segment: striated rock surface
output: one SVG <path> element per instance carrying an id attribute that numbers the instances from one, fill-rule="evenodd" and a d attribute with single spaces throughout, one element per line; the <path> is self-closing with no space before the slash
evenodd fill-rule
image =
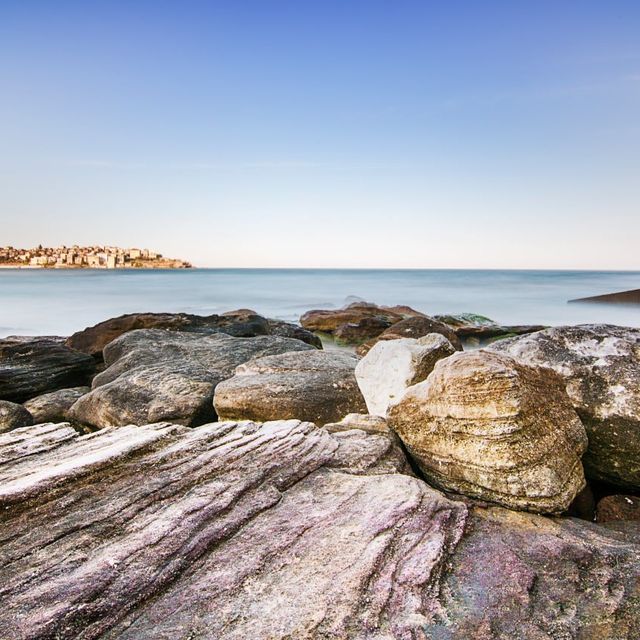
<path id="1" fill-rule="evenodd" d="M 83 386 L 60 390 L 38 396 L 24 403 L 24 406 L 33 417 L 34 423 L 57 422 L 63 422 L 69 419 L 69 410 L 74 403 L 81 397 L 91 391 L 91 388 Z"/>
<path id="2" fill-rule="evenodd" d="M 454 331 L 447 325 L 432 318 L 425 316 L 418 316 L 402 320 L 394 324 L 388 329 L 382 332 L 376 339 L 368 341 L 358 347 L 357 354 L 364 356 L 377 343 L 381 341 L 394 340 L 401 338 L 410 338 L 417 339 L 432 333 L 437 333 L 443 335 L 458 350 L 462 350 L 462 343 Z"/>
<path id="3" fill-rule="evenodd" d="M 632 489 L 640 489 L 640 329 L 603 325 L 581 325 L 554 328 L 526 336 L 501 341 L 491 346 L 492 350 L 510 355 L 525 363 L 550 367 L 563 377 L 569 396 L 587 431 L 589 446 L 583 460 L 586 474 L 592 478 Z"/>
<path id="4" fill-rule="evenodd" d="M 166 313 L 140 313 L 128 314 L 110 319 L 75 333 L 65 341 L 68 346 L 100 358 L 105 346 L 121 335 L 130 331 L 140 329 L 163 329 L 177 331 L 208 333 L 222 332 L 235 337 L 253 337 L 263 335 L 277 335 L 299 339 L 318 348 L 322 346 L 318 337 L 300 327 L 282 321 L 267 319 L 248 309 L 242 309 L 219 315 L 202 316 L 180 313 L 176 314 Z"/>
<path id="5" fill-rule="evenodd" d="M 352 354 L 338 351 L 327 352 L 314 350 L 293 352 L 257 358 L 237 367 L 235 376 L 219 384 L 215 390 L 214 404 L 217 415 L 226 420 L 253 420 L 260 421 L 295 418 L 312 422 L 319 425 L 339 420 L 347 414 L 367 410 L 355 378 L 356 357 Z"/>
<path id="6" fill-rule="evenodd" d="M 448 499 L 418 479 L 399 473 L 386 453 L 389 437 L 350 430 L 333 434 L 297 420 L 266 423 L 216 423 L 193 429 L 167 424 L 112 428 L 82 437 L 66 425 L 39 425 L 0 435 L 0 637 L 165 640 L 327 639 L 368 640 L 422 639 L 477 640 L 576 638 L 583 640 L 631 640 L 640 634 L 639 598 L 640 550 L 637 522 L 615 530 L 571 519 L 555 519 L 494 508 L 478 508 Z"/>
<path id="7" fill-rule="evenodd" d="M 390 404 L 398 400 L 408 387 L 426 379 L 433 369 L 437 361 L 455 353 L 455 348 L 442 334 L 432 333 L 417 340 L 406 338 L 377 342 L 358 364 L 355 372 L 358 385 L 364 397 L 369 413 L 384 417 Z"/>
<path id="8" fill-rule="evenodd" d="M 89 384 L 95 369 L 95 362 L 90 356 L 63 345 L 58 340 L 45 338 L 28 338 L 0 340 L 0 399 L 20 403 L 42 394 L 59 389 Z"/>
<path id="9" fill-rule="evenodd" d="M 150 329 L 130 331 L 111 342 L 103 349 L 107 369 L 95 377 L 91 392 L 80 398 L 68 411 L 69 419 L 99 427 L 131 424 L 141 424 L 165 420 L 191 426 L 215 419 L 213 396 L 216 385 L 233 375 L 235 368 L 253 357 L 278 354 L 290 351 L 317 350 L 298 340 L 273 336 L 261 336 L 253 338 L 234 338 L 223 333 L 203 334 Z"/>
<path id="10" fill-rule="evenodd" d="M 623 521 L 640 521 L 640 497 L 636 496 L 620 495 L 612 495 L 602 498 L 598 503 L 596 509 L 596 520 L 600 523 Z"/>
<path id="11" fill-rule="evenodd" d="M 33 424 L 33 417 L 29 411 L 19 404 L 0 400 L 0 433 L 12 430 L 16 428 L 28 426 Z"/>
<path id="12" fill-rule="evenodd" d="M 387 416 L 390 426 L 397 432 L 429 481 L 446 489 L 513 508 L 545 513 L 564 512 L 585 484 L 580 458 L 587 446 L 585 431 L 564 390 L 561 379 L 551 370 L 526 366 L 507 356 L 486 351 L 460 353 L 439 361 L 426 381 L 410 387 L 397 404 L 390 406 Z"/>

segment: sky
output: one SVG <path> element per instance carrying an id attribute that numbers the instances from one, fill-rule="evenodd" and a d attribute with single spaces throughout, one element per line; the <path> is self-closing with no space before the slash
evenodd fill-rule
<path id="1" fill-rule="evenodd" d="M 203 267 L 323 267 L 640 269 L 640 4 L 637 0 L 589 1 L 272 0 L 89 2 L 0 0 L 0 246 L 99 244 L 148 247 Z"/>

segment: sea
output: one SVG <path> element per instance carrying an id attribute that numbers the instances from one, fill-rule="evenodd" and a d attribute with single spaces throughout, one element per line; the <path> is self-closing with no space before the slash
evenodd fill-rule
<path id="1" fill-rule="evenodd" d="M 559 325 L 589 323 L 604 323 L 640 327 L 640 306 L 589 304 L 567 304 L 570 299 L 640 288 L 640 272 L 521 270 L 374 270 L 312 269 L 200 269 L 178 270 L 78 270 L 0 269 L 0 337 L 11 335 L 67 335 L 114 316 L 135 312 L 182 312 L 206 315 L 247 307 L 265 316 L 296 322 L 302 313 L 311 309 L 335 309 L 358 300 L 388 305 L 403 304 L 429 314 L 472 312 L 486 316 L 502 324 L 528 324 Z"/>

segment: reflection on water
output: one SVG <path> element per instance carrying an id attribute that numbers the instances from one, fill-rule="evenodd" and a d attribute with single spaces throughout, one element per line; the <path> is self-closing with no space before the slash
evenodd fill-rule
<path id="1" fill-rule="evenodd" d="M 0 336 L 11 334 L 54 334 L 65 335 L 113 316 L 138 311 L 161 311 L 211 314 L 242 307 L 254 309 L 261 314 L 292 321 L 311 308 L 337 308 L 357 298 L 384 304 L 406 304 L 430 314 L 472 312 L 488 316 L 503 324 L 568 324 L 602 322 L 640 327 L 640 307 L 566 303 L 569 299 L 640 288 L 640 272 L 520 271 L 475 270 L 274 270 L 198 269 L 186 271 L 135 270 L 121 271 L 0 270 Z"/>

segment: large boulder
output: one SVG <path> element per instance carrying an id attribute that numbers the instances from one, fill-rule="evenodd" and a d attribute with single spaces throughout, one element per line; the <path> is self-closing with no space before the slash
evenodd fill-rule
<path id="1" fill-rule="evenodd" d="M 391 463 L 388 437 L 350 430 L 333 434 L 297 420 L 262 424 L 215 423 L 193 429 L 167 424 L 111 428 L 81 437 L 66 425 L 39 425 L 0 435 L 0 499 L 3 543 L 0 547 L 0 638 L 98 638 L 128 640 L 244 640 L 248 638 L 377 640 L 435 638 L 484 640 L 562 638 L 613 640 L 639 638 L 640 529 L 637 522 L 613 529 L 568 518 L 559 519 L 463 504 L 449 499 Z"/>
<path id="2" fill-rule="evenodd" d="M 217 415 L 223 420 L 252 420 L 261 421 L 296 418 L 321 425 L 339 420 L 347 414 L 365 411 L 366 407 L 355 378 L 356 357 L 352 354 L 338 351 L 327 352 L 314 350 L 294 352 L 255 358 L 237 368 L 235 376 L 219 384 L 215 390 L 214 404 Z"/>
<path id="3" fill-rule="evenodd" d="M 0 400 L 0 433 L 22 427 L 33 425 L 33 418 L 30 412 L 21 405 L 7 401 Z"/>
<path id="4" fill-rule="evenodd" d="M 277 335 L 299 339 L 318 348 L 322 346 L 318 337 L 301 327 L 277 320 L 268 319 L 247 308 L 218 315 L 201 316 L 182 313 L 134 313 L 112 318 L 75 333 L 67 339 L 66 344 L 73 348 L 100 358 L 105 346 L 124 333 L 139 329 L 162 329 L 176 331 L 204 333 L 224 333 L 237 337 L 253 337 L 263 335 Z"/>
<path id="5" fill-rule="evenodd" d="M 180 424 L 192 426 L 214 419 L 213 396 L 216 385 L 232 376 L 236 367 L 254 357 L 279 354 L 290 351 L 316 351 L 313 347 L 295 339 L 272 336 L 262 336 L 251 338 L 235 338 L 223 333 L 201 334 L 152 329 L 129 331 L 108 344 L 103 351 L 107 369 L 95 377 L 91 392 L 80 398 L 68 412 L 69 419 L 99 427 L 130 424 L 139 424 L 167 420 Z"/>
<path id="6" fill-rule="evenodd" d="M 525 363 L 550 367 L 564 379 L 567 392 L 587 431 L 589 446 L 583 461 L 587 477 L 636 490 L 640 489 L 640 329 L 603 325 L 583 325 L 552 328 L 533 334 L 498 342 L 491 346 L 492 350 L 510 355 Z"/>
<path id="7" fill-rule="evenodd" d="M 74 403 L 81 397 L 91 391 L 90 387 L 83 386 L 67 389 L 63 389 L 38 396 L 24 403 L 24 406 L 33 417 L 34 423 L 57 422 L 63 422 L 69 419 L 69 410 Z"/>
<path id="8" fill-rule="evenodd" d="M 44 338 L 36 338 L 28 339 L 21 338 L 0 340 L 0 399 L 20 403 L 44 393 L 60 389 L 89 384 L 95 370 L 95 360 L 88 355 L 68 347 L 54 339 Z"/>
<path id="9" fill-rule="evenodd" d="M 355 373 L 358 385 L 363 395 L 370 414 L 385 416 L 389 405 L 398 400 L 407 388 L 426 379 L 433 369 L 437 361 L 455 353 L 453 345 L 442 334 L 432 333 L 418 339 L 402 338 L 394 340 L 378 342 L 357 364 Z"/>
<path id="10" fill-rule="evenodd" d="M 454 331 L 447 325 L 427 316 L 417 316 L 404 319 L 399 321 L 384 331 L 374 339 L 366 342 L 359 346 L 357 350 L 358 354 L 364 356 L 377 343 L 381 341 L 394 340 L 402 338 L 410 338 L 417 339 L 432 333 L 437 333 L 443 335 L 458 350 L 462 350 L 462 343 Z"/>
<path id="11" fill-rule="evenodd" d="M 587 446 L 585 431 L 564 390 L 561 379 L 551 370 L 524 365 L 505 355 L 484 351 L 459 353 L 438 362 L 426 381 L 410 387 L 398 402 L 390 407 L 387 415 L 390 426 L 397 432 L 429 481 L 443 488 L 511 508 L 543 513 L 564 512 L 585 484 L 580 458 Z"/>

